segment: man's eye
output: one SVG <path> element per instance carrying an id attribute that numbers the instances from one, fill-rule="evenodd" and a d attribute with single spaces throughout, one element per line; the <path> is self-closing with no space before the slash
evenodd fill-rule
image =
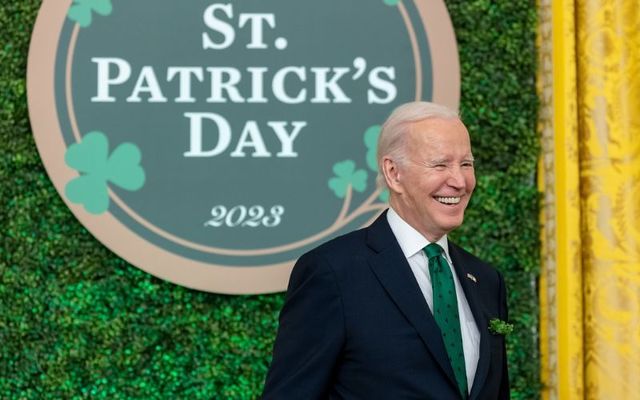
<path id="1" fill-rule="evenodd" d="M 463 167 L 467 168 L 471 168 L 475 165 L 471 162 L 466 162 L 462 164 Z"/>

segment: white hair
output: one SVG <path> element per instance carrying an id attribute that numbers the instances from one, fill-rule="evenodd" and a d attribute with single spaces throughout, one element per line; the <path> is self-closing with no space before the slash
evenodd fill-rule
<path id="1" fill-rule="evenodd" d="M 392 112 L 383 125 L 378 141 L 377 156 L 378 168 L 377 183 L 378 187 L 387 187 L 383 172 L 382 160 L 386 155 L 399 164 L 404 164 L 406 156 L 405 140 L 411 124 L 431 118 L 437 118 L 448 119 L 459 118 L 459 113 L 445 106 L 434 103 L 421 101 L 421 102 L 408 102 L 398 107 Z"/>

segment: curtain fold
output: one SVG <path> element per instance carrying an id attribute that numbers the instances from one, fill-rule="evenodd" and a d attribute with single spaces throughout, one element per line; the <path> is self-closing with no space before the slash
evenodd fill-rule
<path id="1" fill-rule="evenodd" d="M 640 3 L 636 0 L 539 0 L 540 22 L 539 35 L 540 63 L 538 80 L 541 100 L 540 125 L 542 148 L 539 170 L 539 186 L 543 192 L 542 221 L 542 266 L 540 283 L 542 375 L 545 399 L 640 399 Z"/>

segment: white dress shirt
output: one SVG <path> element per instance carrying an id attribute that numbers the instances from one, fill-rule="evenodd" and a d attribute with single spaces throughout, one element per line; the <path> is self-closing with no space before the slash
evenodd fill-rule
<path id="1" fill-rule="evenodd" d="M 430 309 L 433 314 L 433 293 L 430 275 L 428 267 L 428 258 L 422 249 L 431 243 L 398 215 L 392 208 L 388 209 L 387 216 L 388 222 L 404 254 Z M 478 329 L 467 300 L 454 269 L 449 254 L 447 236 L 445 235 L 436 242 L 444 249 L 444 254 L 451 269 L 455 284 L 465 362 L 468 387 L 469 393 L 472 388 L 479 358 L 479 343 L 480 337 Z"/>

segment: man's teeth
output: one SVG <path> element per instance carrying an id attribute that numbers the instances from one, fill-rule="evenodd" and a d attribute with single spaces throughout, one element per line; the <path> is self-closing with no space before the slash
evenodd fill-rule
<path id="1" fill-rule="evenodd" d="M 444 197 L 436 196 L 435 199 L 439 202 L 445 204 L 457 204 L 460 202 L 461 198 L 459 197 Z"/>

